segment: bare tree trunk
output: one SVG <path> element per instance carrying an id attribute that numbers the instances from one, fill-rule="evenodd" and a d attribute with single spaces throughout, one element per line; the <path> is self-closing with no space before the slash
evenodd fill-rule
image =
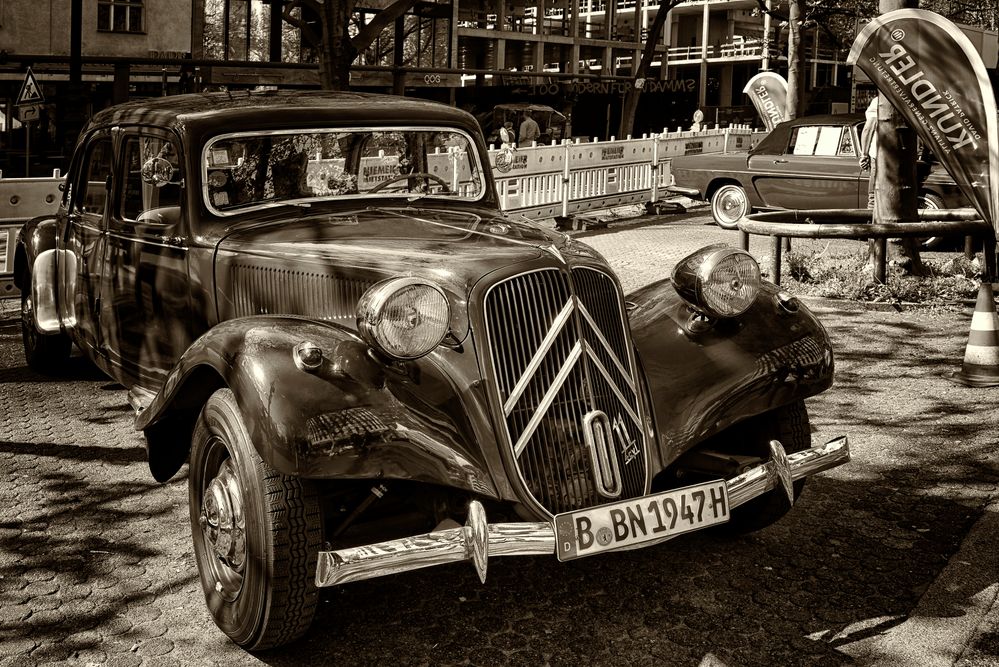
<path id="1" fill-rule="evenodd" d="M 800 112 L 804 79 L 801 75 L 801 56 L 802 50 L 801 29 L 802 17 L 805 7 L 805 0 L 790 0 L 789 6 L 788 33 L 788 83 L 786 105 L 787 119 L 797 118 Z"/>
<path id="2" fill-rule="evenodd" d="M 879 96 L 878 144 L 875 186 L 875 204 L 874 213 L 876 221 L 891 223 L 916 220 L 918 207 L 918 187 L 916 175 L 917 147 L 916 135 L 903 116 L 883 96 Z M 898 264 L 912 275 L 923 275 L 927 273 L 919 255 L 918 239 L 903 238 L 896 252 Z M 883 14 L 897 9 L 918 7 L 918 0 L 879 0 L 879 12 Z M 875 256 L 872 248 L 870 260 L 873 264 Z"/>
<path id="3" fill-rule="evenodd" d="M 350 20 L 357 0 L 328 0 L 322 4 L 323 37 L 320 46 L 320 84 L 324 90 L 349 90 L 350 68 L 360 51 L 351 40 L 348 29 Z"/>
<path id="4" fill-rule="evenodd" d="M 358 0 L 290 0 L 285 7 L 283 16 L 286 21 L 301 30 L 303 38 L 319 50 L 319 69 L 320 86 L 325 90 L 349 90 L 351 66 L 359 54 L 373 43 L 385 27 L 392 24 L 417 4 L 418 0 L 397 0 L 379 12 L 365 25 L 361 27 L 357 35 L 351 38 L 349 25 Z M 321 25 L 319 35 L 303 21 L 292 14 L 295 8 L 310 12 L 319 17 Z"/>
<path id="5" fill-rule="evenodd" d="M 619 135 L 622 139 L 633 134 L 635 117 L 642 90 L 637 81 L 646 79 L 647 73 L 655 54 L 655 48 L 661 39 L 661 34 L 670 10 L 682 0 L 671 0 L 671 2 L 661 4 L 653 22 L 650 26 L 639 66 L 633 74 L 634 78 L 631 86 L 625 94 Z M 663 54 L 664 62 L 667 54 Z"/>

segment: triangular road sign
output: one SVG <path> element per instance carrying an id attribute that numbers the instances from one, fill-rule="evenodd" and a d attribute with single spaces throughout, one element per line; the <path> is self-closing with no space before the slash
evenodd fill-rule
<path id="1" fill-rule="evenodd" d="M 44 102 L 44 97 L 38 84 L 29 66 L 15 105 L 19 106 L 31 104 L 38 104 Z"/>

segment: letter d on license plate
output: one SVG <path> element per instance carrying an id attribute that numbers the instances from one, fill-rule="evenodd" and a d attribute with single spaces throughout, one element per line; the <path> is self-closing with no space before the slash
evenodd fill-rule
<path id="1" fill-rule="evenodd" d="M 720 480 L 634 499 L 556 515 L 553 520 L 557 543 L 556 553 L 559 560 L 564 561 L 607 551 L 653 542 L 728 521 L 729 509 L 726 483 Z"/>

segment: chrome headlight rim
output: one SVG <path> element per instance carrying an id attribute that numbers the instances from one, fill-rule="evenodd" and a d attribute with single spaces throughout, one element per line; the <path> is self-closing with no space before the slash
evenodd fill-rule
<path id="1" fill-rule="evenodd" d="M 440 345 L 450 332 L 451 304 L 446 292 L 439 286 L 430 280 L 418 277 L 406 276 L 387 279 L 375 284 L 364 293 L 358 303 L 357 310 L 358 331 L 366 343 L 380 353 L 390 358 L 403 361 L 418 359 L 430 353 Z M 446 315 L 439 337 L 435 337 L 433 344 L 409 354 L 404 354 L 388 349 L 383 341 L 379 338 L 378 329 L 384 318 L 386 304 L 401 291 L 413 287 L 422 287 L 431 289 L 443 299 Z"/>
<path id="2" fill-rule="evenodd" d="M 672 281 L 675 289 L 688 305 L 697 312 L 713 319 L 729 319 L 737 317 L 748 311 L 759 298 L 762 280 L 759 266 L 755 259 L 746 251 L 723 244 L 714 244 L 698 250 L 677 263 L 672 274 Z M 722 263 L 733 257 L 737 257 L 752 264 L 755 293 L 737 308 L 724 311 L 712 305 L 705 293 L 705 285 L 710 282 L 714 273 Z"/>

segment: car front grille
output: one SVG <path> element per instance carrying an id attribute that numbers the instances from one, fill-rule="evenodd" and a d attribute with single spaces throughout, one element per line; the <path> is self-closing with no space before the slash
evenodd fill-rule
<path id="1" fill-rule="evenodd" d="M 616 284 L 610 276 L 593 268 L 577 267 L 568 272 L 552 268 L 520 274 L 490 287 L 484 303 L 489 353 L 508 438 L 519 477 L 539 505 L 551 515 L 642 495 L 647 485 L 647 442 L 623 306 Z M 587 430 L 594 432 L 592 417 L 601 412 L 599 434 L 587 443 Z"/>

